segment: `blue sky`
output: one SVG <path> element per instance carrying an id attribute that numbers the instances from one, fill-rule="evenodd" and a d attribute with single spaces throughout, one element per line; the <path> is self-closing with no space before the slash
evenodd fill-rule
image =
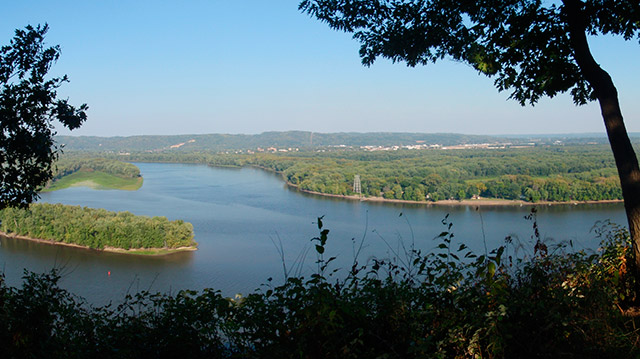
<path id="1" fill-rule="evenodd" d="M 81 128 L 70 133 L 76 135 L 123 136 L 147 134 L 258 133 L 266 131 L 304 130 L 319 132 L 448 132 L 472 134 L 572 133 L 604 131 L 599 109 L 595 104 L 575 108 L 568 95 L 542 101 L 535 107 L 522 107 L 494 88 L 492 80 L 478 74 L 466 64 L 444 61 L 424 67 L 410 68 L 381 59 L 370 68 L 362 67 L 358 53 L 359 44 L 348 34 L 338 32 L 298 11 L 298 0 L 194 1 L 37 1 L 4 1 L 0 18 L 0 44 L 7 45 L 15 29 L 30 24 L 49 24 L 48 44 L 62 46 L 62 55 L 51 74 L 67 74 L 71 81 L 58 91 L 73 104 L 88 103 L 89 121 Z M 591 44 L 595 58 L 612 76 L 618 88 L 623 112 L 629 131 L 640 131 L 640 72 L 636 64 L 640 58 L 638 41 L 625 42 L 615 38 L 593 38 Z M 70 134 L 61 128 L 59 134 Z"/>

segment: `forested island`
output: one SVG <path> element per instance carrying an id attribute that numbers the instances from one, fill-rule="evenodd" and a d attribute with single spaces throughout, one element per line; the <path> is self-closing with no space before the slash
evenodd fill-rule
<path id="1" fill-rule="evenodd" d="M 615 201 L 623 200 L 613 158 L 607 145 L 536 146 L 524 148 L 466 149 L 429 149 L 423 150 L 403 149 L 380 151 L 368 151 L 356 149 L 330 148 L 312 151 L 233 153 L 180 152 L 131 153 L 126 155 L 106 155 L 129 161 L 198 163 L 222 167 L 258 167 L 280 174 L 287 183 L 301 190 L 318 194 L 375 200 L 404 201 L 431 203 L 450 203 L 454 201 L 472 200 L 480 205 L 479 199 L 495 199 L 515 203 Z M 355 187 L 356 175 L 360 177 L 360 191 Z"/>
<path id="2" fill-rule="evenodd" d="M 53 178 L 42 191 L 52 191 L 67 188 L 73 186 L 87 186 L 96 189 L 104 189 L 137 190 L 142 186 L 143 182 L 140 171 L 135 165 L 112 159 L 87 157 L 86 155 L 65 155 L 56 162 L 54 168 Z"/>
<path id="3" fill-rule="evenodd" d="M 194 240 L 193 226 L 189 223 L 181 220 L 170 221 L 165 217 L 136 216 L 129 212 L 112 212 L 108 210 L 58 204 L 39 203 L 30 205 L 29 209 L 7 208 L 0 211 L 0 230 L 4 235 L 48 242 L 54 244 L 63 244 L 101 250 L 126 253 L 155 255 L 196 249 L 197 244 Z"/>

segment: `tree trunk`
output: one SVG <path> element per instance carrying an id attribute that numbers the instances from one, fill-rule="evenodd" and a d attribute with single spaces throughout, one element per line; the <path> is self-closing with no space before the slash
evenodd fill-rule
<path id="1" fill-rule="evenodd" d="M 565 9 L 569 28 L 569 33 L 575 59 L 583 75 L 593 89 L 595 95 L 599 102 L 609 141 L 614 157 L 620 180 L 629 229 L 632 242 L 633 256 L 632 271 L 637 283 L 640 283 L 640 170 L 637 158 L 627 133 L 620 108 L 617 91 L 609 74 L 598 65 L 591 54 L 586 37 L 586 27 L 584 18 L 582 14 L 582 2 L 578 0 L 564 0 Z"/>
<path id="2" fill-rule="evenodd" d="M 613 89 L 613 93 L 598 97 L 610 144 L 614 157 L 620 180 L 626 213 L 632 242 L 634 263 L 633 261 L 633 269 L 636 280 L 640 282 L 640 171 L 637 158 L 626 131 L 615 88 L 609 77 L 610 87 Z"/>

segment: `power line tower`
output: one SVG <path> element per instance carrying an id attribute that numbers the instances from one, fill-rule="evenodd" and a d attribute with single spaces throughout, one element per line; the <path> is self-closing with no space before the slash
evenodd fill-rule
<path id="1" fill-rule="evenodd" d="M 361 184 L 360 177 L 359 175 L 355 175 L 354 177 L 353 192 L 359 194 L 357 195 L 361 195 Z"/>

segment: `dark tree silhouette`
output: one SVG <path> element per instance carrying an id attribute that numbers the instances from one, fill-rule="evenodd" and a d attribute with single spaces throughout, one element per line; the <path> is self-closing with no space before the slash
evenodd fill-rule
<path id="1" fill-rule="evenodd" d="M 361 43 L 360 54 L 364 65 L 369 66 L 380 56 L 395 61 L 405 61 L 409 66 L 424 65 L 446 58 L 468 63 L 485 75 L 494 77 L 496 89 L 512 91 L 510 97 L 523 105 L 536 103 L 543 96 L 551 97 L 569 91 L 578 106 L 597 99 L 600 105 L 608 137 L 618 170 L 633 247 L 636 278 L 640 279 L 640 174 L 636 156 L 626 131 L 618 100 L 617 91 L 609 74 L 601 68 L 592 56 L 587 40 L 587 35 L 617 35 L 627 40 L 640 39 L 640 2 L 628 0 L 563 0 L 559 2 L 545 2 L 537 0 L 337 0 L 305 0 L 298 5 L 301 10 L 329 24 L 332 28 L 351 33 Z"/>
<path id="2" fill-rule="evenodd" d="M 57 99 L 56 89 L 68 80 L 66 76 L 47 79 L 47 72 L 59 57 L 60 50 L 59 46 L 45 48 L 44 39 L 48 25 L 34 27 L 30 26 L 17 30 L 10 44 L 0 48 L 0 209 L 9 206 L 25 206 L 37 198 L 37 191 L 52 177 L 52 163 L 57 157 L 59 148 L 54 144 L 53 137 L 55 133 L 52 121 L 57 120 L 69 129 L 78 128 L 86 119 L 85 111 L 89 108 L 84 104 L 77 108 L 73 107 L 64 99 Z"/>

